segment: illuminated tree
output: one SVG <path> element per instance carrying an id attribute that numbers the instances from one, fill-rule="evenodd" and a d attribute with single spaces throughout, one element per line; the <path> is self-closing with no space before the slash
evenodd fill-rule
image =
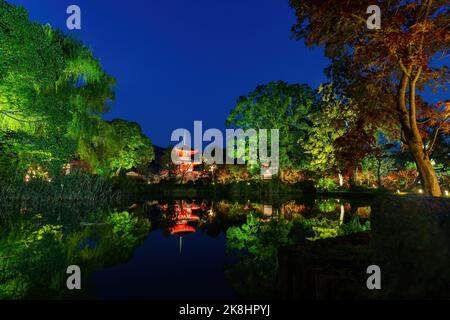
<path id="1" fill-rule="evenodd" d="M 312 122 L 312 128 L 304 147 L 307 153 L 310 157 L 309 169 L 319 173 L 324 173 L 328 171 L 338 172 L 342 186 L 342 175 L 349 166 L 344 160 L 338 156 L 338 150 L 336 145 L 336 141 L 345 136 L 348 131 L 354 126 L 357 119 L 354 109 L 354 105 L 347 99 L 339 99 L 334 92 L 331 84 L 325 84 L 320 86 L 319 91 L 321 100 L 316 109 L 311 113 L 310 118 Z"/>
<path id="2" fill-rule="evenodd" d="M 306 164 L 306 157 L 304 151 L 299 142 L 306 139 L 311 129 L 311 123 L 309 118 L 309 114 L 316 102 L 316 96 L 314 90 L 307 85 L 291 84 L 280 81 L 257 86 L 255 90 L 247 95 L 239 98 L 234 109 L 230 111 L 226 124 L 228 126 L 246 129 L 279 129 L 279 162 L 282 174 L 285 168 Z"/>
<path id="3" fill-rule="evenodd" d="M 124 169 L 126 170 L 137 167 L 137 166 L 151 162 L 154 158 L 154 151 L 150 139 L 143 134 L 139 124 L 132 122 L 128 122 L 124 120 L 117 119 L 110 122 L 114 130 L 114 136 L 117 137 L 120 145 L 120 151 L 114 156 L 113 156 L 110 162 L 110 168 L 117 173 Z"/>
<path id="4" fill-rule="evenodd" d="M 35 215 L 32 219 L 22 220 L 23 216 L 15 215 L 8 227 L 3 228 L 0 240 L 0 299 L 20 299 L 37 297 L 44 298 L 71 298 L 84 292 L 67 290 L 66 281 L 66 270 L 69 265 L 79 265 L 86 275 L 92 272 L 130 259 L 135 247 L 145 239 L 150 229 L 150 222 L 127 212 L 110 212 L 96 211 L 83 216 L 84 222 L 84 227 L 67 229 L 60 225 L 46 224 L 42 225 L 42 215 Z M 82 281 L 87 281 L 88 277 L 82 277 Z"/>
<path id="5" fill-rule="evenodd" d="M 0 0 L 0 129 L 2 140 L 2 155 L 16 159 L 22 172 L 31 164 L 36 163 L 59 171 L 62 163 L 68 161 L 96 135 L 103 112 L 107 111 L 107 102 L 114 97 L 113 90 L 114 80 L 104 73 L 99 62 L 85 46 L 46 25 L 30 22 L 25 9 L 10 5 Z"/>
<path id="6" fill-rule="evenodd" d="M 32 164 L 36 164 L 61 170 L 61 164 L 70 160 L 76 156 L 88 162 L 97 173 L 108 175 L 112 172 L 117 174 L 122 170 L 127 170 L 152 160 L 154 155 L 150 140 L 144 136 L 138 124 L 116 119 L 110 123 L 104 121 L 100 116 L 109 109 L 107 103 L 114 98 L 113 88 L 115 81 L 104 72 L 99 62 L 90 50 L 77 41 L 48 26 L 43 26 L 29 21 L 25 10 L 0 1 L 0 69 L 0 131 L 3 142 L 0 146 L 6 159 L 16 158 L 22 171 Z"/>
<path id="7" fill-rule="evenodd" d="M 390 0 L 381 0 L 376 3 L 381 7 L 382 25 L 380 30 L 368 30 L 366 26 L 368 1 L 358 0 L 353 1 L 313 0 L 290 0 L 291 7 L 295 9 L 298 20 L 292 30 L 297 39 L 305 39 L 307 46 L 324 45 L 326 56 L 332 60 L 327 72 L 340 91 L 358 104 L 360 118 L 374 126 L 390 123 L 391 129 L 396 129 L 402 141 L 408 148 L 415 160 L 424 188 L 428 194 L 441 197 L 441 192 L 436 174 L 430 160 L 430 155 L 434 146 L 433 137 L 442 132 L 443 124 L 448 123 L 449 117 L 442 110 L 443 104 L 431 105 L 422 103 L 418 91 L 422 91 L 427 84 L 433 84 L 438 88 L 446 84 L 448 72 L 446 67 L 434 67 L 433 58 L 447 52 L 449 39 L 447 2 L 443 0 L 410 1 Z M 426 136 L 422 136 L 419 124 L 419 109 L 433 110 L 441 118 Z"/>

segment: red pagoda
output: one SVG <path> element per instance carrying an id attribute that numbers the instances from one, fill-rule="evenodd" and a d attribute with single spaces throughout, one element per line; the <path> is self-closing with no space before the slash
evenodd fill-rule
<path id="1" fill-rule="evenodd" d="M 195 166 L 200 165 L 201 161 L 196 162 L 193 158 L 198 152 L 197 150 L 191 149 L 184 146 L 181 148 L 174 148 L 177 155 L 178 160 L 176 173 L 177 173 L 178 178 L 184 182 L 189 181 L 195 181 L 201 176 L 202 172 L 195 170 Z"/>
<path id="2" fill-rule="evenodd" d="M 172 227 L 170 229 L 171 234 L 179 236 L 179 249 L 181 254 L 182 246 L 182 239 L 185 235 L 196 232 L 196 229 L 188 223 L 200 220 L 200 217 L 191 211 L 199 209 L 202 207 L 194 203 L 188 205 L 184 199 L 181 203 L 177 201 L 175 205 L 175 218 L 174 216 L 175 225 Z"/>

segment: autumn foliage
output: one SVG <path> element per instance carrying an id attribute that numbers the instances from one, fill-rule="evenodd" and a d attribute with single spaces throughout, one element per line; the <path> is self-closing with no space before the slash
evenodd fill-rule
<path id="1" fill-rule="evenodd" d="M 370 30 L 366 27 L 368 2 L 363 0 L 342 1 L 328 0 L 291 0 L 290 4 L 297 14 L 297 22 L 293 27 L 294 36 L 298 39 L 303 39 L 308 46 L 320 45 L 325 47 L 325 54 L 331 61 L 331 65 L 326 71 L 339 93 L 351 98 L 358 105 L 359 117 L 364 120 L 366 128 L 370 130 L 378 127 L 397 135 L 407 147 L 414 159 L 426 193 L 435 196 L 441 196 L 441 192 L 436 174 L 431 163 L 431 157 L 438 135 L 448 134 L 449 117 L 448 112 L 448 101 L 436 104 L 426 103 L 420 93 L 429 86 L 434 90 L 446 89 L 448 78 L 448 69 L 441 63 L 432 63 L 448 53 L 448 44 L 450 40 L 448 6 L 447 1 L 441 0 L 410 1 L 396 0 L 380 0 L 375 2 L 381 9 L 382 24 L 380 30 Z"/>

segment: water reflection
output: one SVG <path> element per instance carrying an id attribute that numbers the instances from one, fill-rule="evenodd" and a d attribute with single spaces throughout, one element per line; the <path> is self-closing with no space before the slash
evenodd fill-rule
<path id="1" fill-rule="evenodd" d="M 199 205 L 194 202 L 189 204 L 184 200 L 180 201 L 175 201 L 172 212 L 169 211 L 169 205 L 166 204 L 162 205 L 157 205 L 159 209 L 164 212 L 165 215 L 170 217 L 175 224 L 174 226 L 170 227 L 170 234 L 179 236 L 179 250 L 181 255 L 182 247 L 182 241 L 183 237 L 187 235 L 196 231 L 195 227 L 190 224 L 196 222 L 200 220 L 199 216 L 194 214 L 193 211 L 196 210 L 204 209 L 204 205 Z"/>
<path id="2" fill-rule="evenodd" d="M 68 291 L 66 285 L 66 270 L 69 265 L 78 265 L 83 271 L 82 288 L 89 287 L 88 275 L 96 270 L 101 270 L 109 266 L 127 261 L 132 258 L 132 251 L 148 234 L 150 227 L 148 220 L 140 218 L 126 212 L 96 210 L 88 214 L 84 214 L 72 219 L 64 219 L 52 216 L 45 218 L 44 214 L 35 213 L 29 206 L 25 214 L 13 216 L 4 212 L 3 217 L 0 242 L 0 298 L 5 299 L 41 298 L 78 298 L 86 296 L 86 291 Z M 70 222 L 62 225 L 63 221 Z"/>
<path id="3" fill-rule="evenodd" d="M 126 204 L 112 208 L 98 208 L 86 206 L 46 206 L 21 203 L 2 208 L 0 218 L 0 298 L 122 298 L 183 299 L 284 297 L 289 298 L 326 298 L 359 297 L 368 298 L 403 297 L 399 293 L 402 286 L 408 287 L 408 297 L 418 297 L 420 288 L 426 289 L 429 283 L 448 261 L 450 238 L 420 213 L 405 216 L 377 203 L 377 216 L 372 229 L 374 206 L 371 200 L 319 198 L 260 201 L 247 201 L 196 199 L 147 200 L 140 203 Z M 370 295 L 360 287 L 365 284 L 365 267 L 376 262 L 389 273 L 386 277 L 392 285 L 378 296 Z M 65 286 L 66 267 L 71 264 L 80 265 L 83 271 L 83 288 L 80 292 L 68 291 Z M 406 265 L 421 273 L 426 282 L 416 282 L 417 290 L 406 285 L 402 273 Z M 193 288 L 188 292 L 179 291 L 179 286 Z M 338 284 L 346 289 L 329 291 Z M 442 297 L 443 288 L 432 293 Z M 406 207 L 397 210 L 404 213 L 411 208 Z M 446 272 L 439 276 L 447 282 Z"/>

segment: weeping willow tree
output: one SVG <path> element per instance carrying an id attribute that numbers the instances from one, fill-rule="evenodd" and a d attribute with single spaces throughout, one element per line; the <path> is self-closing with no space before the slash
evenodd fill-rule
<path id="1" fill-rule="evenodd" d="M 64 69 L 63 52 L 51 35 L 51 29 L 29 22 L 25 11 L 7 4 L 6 2 L 0 0 L 0 129 L 2 133 L 2 155 L 15 160 L 9 162 L 17 164 L 19 159 L 33 158 L 37 161 L 51 157 L 48 153 L 39 151 L 38 142 L 49 136 L 47 132 L 51 129 L 57 129 L 56 123 L 50 126 L 52 120 L 58 118 L 54 108 L 56 104 L 52 103 L 52 93 L 56 81 Z M 6 137 L 9 141 L 5 142 Z"/>
<path id="2" fill-rule="evenodd" d="M 121 163 L 111 164 L 115 155 L 129 151 L 135 151 L 136 147 L 130 148 L 129 144 L 117 138 L 118 134 L 113 125 L 102 120 L 101 115 L 109 110 L 108 103 L 114 99 L 114 90 L 115 80 L 104 71 L 100 63 L 86 46 L 47 25 L 43 25 L 30 21 L 24 8 L 14 6 L 0 0 L 0 169 L 1 176 L 16 175 L 23 176 L 24 171 L 31 166 L 37 166 L 56 172 L 61 169 L 62 163 L 77 157 L 88 162 L 97 174 L 130 167 L 130 161 L 126 166 Z M 134 131 L 137 137 L 127 137 L 133 140 L 145 141 L 139 147 L 149 153 L 144 157 L 134 157 L 138 160 L 152 159 L 153 153 L 150 141 L 143 139 L 140 128 Z"/>

